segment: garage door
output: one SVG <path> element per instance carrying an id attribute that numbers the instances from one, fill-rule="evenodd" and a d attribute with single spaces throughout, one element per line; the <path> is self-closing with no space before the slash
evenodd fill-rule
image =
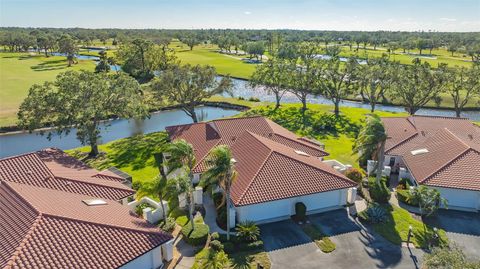
<path id="1" fill-rule="evenodd" d="M 439 189 L 441 196 L 448 201 L 448 207 L 454 208 L 455 207 L 478 210 L 480 201 L 480 194 L 479 192 L 463 190 L 453 189 L 448 189 Z"/>
<path id="2" fill-rule="evenodd" d="M 238 222 L 239 221 L 249 220 L 262 223 L 266 222 L 275 221 L 288 218 L 295 213 L 295 204 L 298 202 L 303 202 L 306 206 L 308 211 L 318 211 L 322 209 L 336 207 L 343 205 L 347 201 L 343 201 L 342 196 L 343 198 L 342 192 L 346 192 L 346 190 L 336 190 L 333 191 L 285 199 L 262 203 L 239 207 L 236 210 Z"/>

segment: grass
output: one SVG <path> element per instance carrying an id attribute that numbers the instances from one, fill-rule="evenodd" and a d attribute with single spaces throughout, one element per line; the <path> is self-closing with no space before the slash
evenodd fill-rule
<path id="1" fill-rule="evenodd" d="M 411 214 L 406 210 L 393 205 L 383 205 L 387 212 L 387 220 L 385 223 L 377 224 L 372 224 L 375 231 L 394 244 L 399 245 L 403 242 L 406 242 L 408 237 L 409 227 L 411 225 L 413 229 L 411 241 L 415 246 L 424 248 L 428 246 L 428 241 L 434 235 L 433 227 L 413 218 Z M 445 231 L 441 229 L 438 229 L 439 235 L 442 242 L 444 243 L 448 242 Z"/>
<path id="2" fill-rule="evenodd" d="M 252 75 L 256 68 L 256 64 L 250 64 L 246 63 L 241 60 L 242 56 L 238 56 L 222 54 L 218 52 L 218 47 L 214 45 L 201 45 L 195 46 L 193 50 L 191 50 L 184 44 L 178 41 L 173 41 L 170 45 L 171 48 L 175 49 L 178 59 L 184 64 L 188 64 L 197 65 L 197 64 L 204 65 L 208 64 L 216 68 L 218 74 L 227 75 L 238 78 L 247 79 Z"/>
<path id="3" fill-rule="evenodd" d="M 313 224 L 302 224 L 304 225 L 300 225 L 302 229 L 316 244 L 320 249 L 322 252 L 327 253 L 333 252 L 336 248 L 336 245 L 331 241 L 329 237 L 325 236 L 322 232 L 319 227 Z"/>
<path id="4" fill-rule="evenodd" d="M 32 85 L 54 80 L 57 74 L 69 70 L 77 70 L 84 69 L 93 71 L 95 65 L 93 61 L 81 60 L 76 64 L 71 67 L 67 67 L 67 62 L 65 57 L 56 56 L 44 57 L 44 55 L 24 53 L 2 53 L 0 55 L 0 67 L 2 71 L 0 73 L 0 126 L 6 126 L 15 125 L 17 120 L 16 114 L 21 103 L 28 94 L 28 90 Z"/>
<path id="5" fill-rule="evenodd" d="M 307 123 L 307 128 L 302 129 L 302 123 L 300 109 L 300 104 L 283 104 L 280 109 L 274 112 L 272 104 L 268 104 L 259 105 L 246 112 L 241 115 L 263 115 L 267 117 L 300 136 L 307 136 L 312 137 L 325 144 L 325 150 L 331 154 L 324 159 L 335 159 L 345 164 L 350 164 L 358 168 L 357 156 L 352 150 L 356 134 L 366 116 L 371 113 L 368 109 L 345 107 L 341 107 L 341 116 L 338 120 L 333 117 L 333 106 L 320 104 L 308 104 L 308 113 L 310 119 Z M 374 113 L 382 117 L 406 116 L 406 113 L 401 113 L 378 111 Z M 319 119 L 321 115 L 326 116 L 320 118 L 330 118 L 326 122 Z M 319 124 L 325 124 L 325 126 L 319 126 Z"/>

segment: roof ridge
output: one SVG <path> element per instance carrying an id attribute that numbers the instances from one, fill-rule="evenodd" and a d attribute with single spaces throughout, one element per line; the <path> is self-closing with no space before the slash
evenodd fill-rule
<path id="1" fill-rule="evenodd" d="M 18 158 L 27 156 L 32 155 L 36 155 L 36 152 L 34 151 L 30 152 L 27 153 L 21 154 L 5 157 L 0 159 L 0 162 L 4 161 Z"/>
<path id="2" fill-rule="evenodd" d="M 468 118 L 462 117 L 447 116 L 433 115 L 411 115 L 408 117 L 416 117 L 433 118 L 442 118 L 447 119 L 464 120 L 469 120 Z"/>
<path id="3" fill-rule="evenodd" d="M 128 188 L 127 186 L 123 187 L 119 187 L 106 185 L 100 184 L 96 182 L 91 182 L 69 178 L 61 176 L 54 176 L 55 179 L 61 179 L 69 181 L 77 182 L 78 183 L 83 183 L 98 186 L 115 189 L 125 191 L 131 191 L 132 193 L 132 189 Z M 104 179 L 98 178 L 94 178 L 97 180 L 102 180 Z M 110 182 L 116 182 L 114 181 L 107 181 Z M 121 184 L 123 183 L 119 182 L 117 183 Z"/>
<path id="4" fill-rule="evenodd" d="M 465 142 L 452 132 L 446 127 L 444 129 L 449 133 L 457 140 L 463 144 L 468 148 L 471 148 L 471 146 L 465 143 Z"/>
<path id="5" fill-rule="evenodd" d="M 47 213 L 43 213 L 42 215 L 48 217 L 62 219 L 77 222 L 87 223 L 89 224 L 102 226 L 107 227 L 114 228 L 131 231 L 145 233 L 153 234 L 162 233 L 162 232 L 159 228 L 159 231 L 150 231 L 141 229 L 135 229 L 130 227 L 126 227 L 121 225 L 117 225 L 102 223 L 80 219 L 59 215 Z M 150 227 L 154 229 L 155 226 Z M 147 223 L 146 221 L 143 222 Z"/>
<path id="6" fill-rule="evenodd" d="M 7 187 L 11 192 L 12 193 L 21 200 L 23 201 L 38 214 L 41 214 L 41 211 L 37 208 L 31 203 L 16 191 L 10 184 L 15 183 L 13 184 L 23 185 L 25 184 L 23 184 L 14 182 L 6 181 L 0 181 L 0 185 L 3 185 Z M 31 186 L 26 184 L 25 185 L 29 186 Z"/>
<path id="7" fill-rule="evenodd" d="M 204 161 L 209 154 L 212 149 L 218 146 L 221 141 L 222 143 L 222 139 L 220 138 L 207 153 L 208 154 L 206 154 L 198 161 L 196 161 L 196 163 L 192 170 L 192 171 L 196 169 L 197 167 L 201 165 L 202 161 Z"/>
<path id="8" fill-rule="evenodd" d="M 461 156 L 466 154 L 467 153 L 471 150 L 473 150 L 473 149 L 469 147 L 463 151 L 455 157 L 448 161 L 444 164 L 438 169 L 427 176 L 422 180 L 421 179 L 420 183 L 423 184 L 430 180 L 433 176 L 437 174 L 443 170 L 449 165 L 453 163 L 454 161 L 458 160 Z"/>
<path id="9" fill-rule="evenodd" d="M 239 119 L 257 118 L 265 118 L 265 116 L 259 115 L 252 115 L 250 116 L 233 117 L 227 118 L 223 118 L 211 120 L 211 122 L 222 121 L 232 120 Z"/>
<path id="10" fill-rule="evenodd" d="M 255 173 L 251 180 L 245 189 L 240 196 L 237 204 L 240 204 L 247 192 L 249 190 L 253 183 L 257 178 L 259 173 L 263 168 L 272 155 L 272 154 L 274 151 L 268 147 L 269 146 L 263 145 L 270 151 L 265 159 L 259 168 Z M 261 141 L 259 142 L 263 144 Z"/>
<path id="11" fill-rule="evenodd" d="M 303 143 L 298 141 L 299 139 L 298 137 L 297 140 L 292 140 L 294 139 L 289 138 L 277 133 L 274 133 L 274 134 L 291 141 L 300 143 L 301 144 L 305 146 L 315 150 L 319 150 L 320 151 L 328 154 L 329 153 L 323 150 L 318 147 L 314 147 L 314 146 L 308 143 Z"/>
<path id="12" fill-rule="evenodd" d="M 412 139 L 419 134 L 417 133 L 419 132 L 416 132 L 402 140 L 393 146 L 388 149 L 385 150 L 385 153 L 387 153 L 387 152 L 396 148 L 402 145 Z"/>
<path id="13" fill-rule="evenodd" d="M 22 239 L 19 245 L 14 252 L 6 264 L 11 265 L 16 262 L 14 261 L 19 258 L 19 255 L 25 247 L 27 243 L 27 242 L 32 236 L 32 234 L 39 226 L 40 221 L 43 219 L 43 215 L 40 211 L 39 214 L 35 219 L 28 231 Z"/>

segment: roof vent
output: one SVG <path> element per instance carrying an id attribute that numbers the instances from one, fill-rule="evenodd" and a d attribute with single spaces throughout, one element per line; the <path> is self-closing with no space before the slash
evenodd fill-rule
<path id="1" fill-rule="evenodd" d="M 421 135 L 424 136 L 425 136 L 425 132 L 423 131 L 421 131 Z"/>
<path id="2" fill-rule="evenodd" d="M 91 206 L 106 205 L 107 203 L 107 202 L 101 199 L 89 199 L 81 201 L 87 205 L 87 206 Z"/>
<path id="3" fill-rule="evenodd" d="M 411 154 L 415 156 L 417 155 L 424 154 L 430 152 L 425 148 L 421 148 L 423 149 L 419 149 L 411 151 Z"/>
<path id="4" fill-rule="evenodd" d="M 468 134 L 468 138 L 471 140 L 473 140 L 473 134 Z"/>
<path id="5" fill-rule="evenodd" d="M 236 136 L 232 136 L 231 139 L 232 141 L 236 141 Z"/>
<path id="6" fill-rule="evenodd" d="M 295 151 L 296 154 L 304 156 L 309 157 L 310 155 L 302 151 L 296 150 Z"/>

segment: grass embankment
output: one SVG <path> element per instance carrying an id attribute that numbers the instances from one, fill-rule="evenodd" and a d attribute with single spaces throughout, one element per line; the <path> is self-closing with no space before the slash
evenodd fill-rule
<path id="1" fill-rule="evenodd" d="M 0 53 L 0 126 L 4 126 L 15 125 L 17 120 L 16 114 L 21 103 L 28 94 L 29 88 L 34 84 L 54 80 L 57 74 L 70 70 L 78 70 L 82 69 L 89 70 L 93 70 L 95 66 L 94 62 L 89 60 L 79 60 L 78 63 L 69 68 L 65 57 L 55 56 L 47 57 L 34 53 Z"/>
<path id="2" fill-rule="evenodd" d="M 392 205 L 383 205 L 387 212 L 387 220 L 385 223 L 373 224 L 374 230 L 388 240 L 395 244 L 399 245 L 403 242 L 406 242 L 408 238 L 409 226 L 411 225 L 413 229 L 411 241 L 416 247 L 427 247 L 429 241 L 432 237 L 434 233 L 433 228 L 421 221 L 414 219 L 408 211 L 399 207 Z M 448 242 L 445 231 L 441 229 L 437 229 L 442 243 Z"/>

